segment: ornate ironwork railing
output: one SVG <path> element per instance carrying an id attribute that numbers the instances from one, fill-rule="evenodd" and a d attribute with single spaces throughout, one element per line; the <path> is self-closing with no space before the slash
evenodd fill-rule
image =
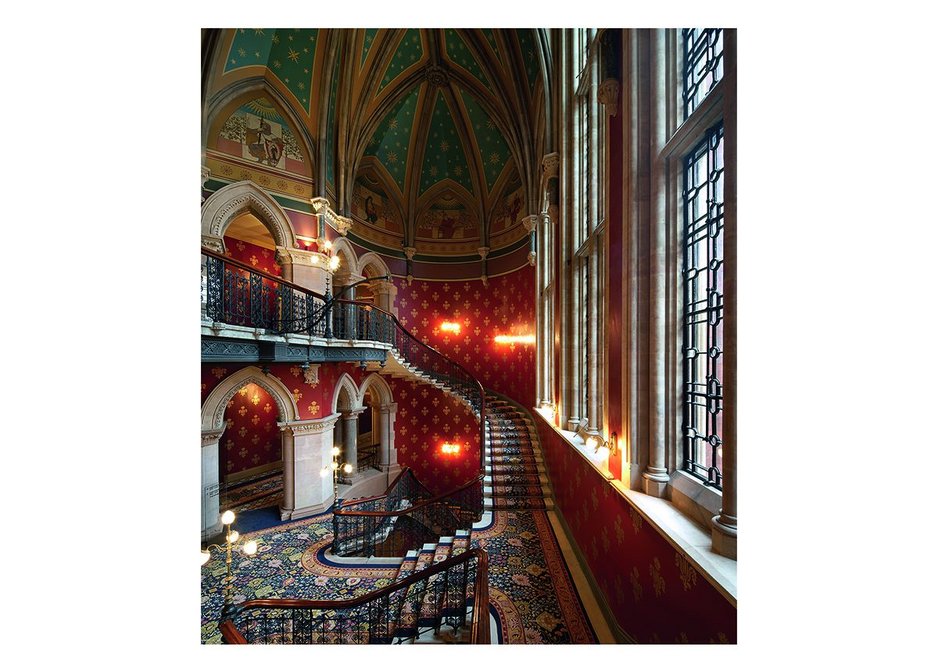
<path id="1" fill-rule="evenodd" d="M 431 379 L 445 385 L 461 397 L 480 415 L 480 445 L 485 443 L 485 395 L 481 383 L 461 365 L 415 337 L 402 325 L 395 315 L 368 303 L 341 299 L 335 300 L 329 295 L 322 295 L 279 278 L 259 272 L 248 265 L 203 248 L 201 284 L 202 316 L 204 320 L 264 329 L 274 334 L 301 333 L 329 339 L 367 340 L 390 345 L 402 362 L 422 372 Z M 480 447 L 479 470 L 484 470 L 484 447 Z"/>
<path id="2" fill-rule="evenodd" d="M 473 549 L 440 562 L 386 587 L 347 601 L 327 601 L 292 599 L 256 599 L 226 608 L 220 627 L 224 644 L 388 644 L 416 637 L 422 629 L 433 628 L 438 633 L 445 624 L 457 632 L 468 629 L 468 642 L 474 644 L 490 644 L 487 553 L 483 550 Z"/>

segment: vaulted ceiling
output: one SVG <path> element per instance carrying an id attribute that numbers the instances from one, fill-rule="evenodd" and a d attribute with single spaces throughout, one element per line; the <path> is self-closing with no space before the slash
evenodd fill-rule
<path id="1" fill-rule="evenodd" d="M 459 241 L 462 249 L 490 245 L 496 217 L 498 236 L 516 227 L 524 215 L 535 212 L 545 123 L 545 53 L 541 31 L 530 29 L 242 29 L 218 31 L 212 50 L 206 97 L 206 126 L 219 127 L 232 112 L 255 98 L 269 99 L 293 130 L 310 161 L 312 194 L 329 197 L 338 211 L 359 221 L 358 231 L 386 246 L 414 246 L 420 238 L 440 241 L 434 248 Z"/>

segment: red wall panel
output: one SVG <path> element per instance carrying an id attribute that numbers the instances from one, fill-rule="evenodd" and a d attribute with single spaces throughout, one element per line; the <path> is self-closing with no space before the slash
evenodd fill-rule
<path id="1" fill-rule="evenodd" d="M 736 608 L 679 552 L 619 494 L 537 414 L 535 418 L 557 505 L 620 627 L 639 643 L 736 643 Z"/>
<path id="2" fill-rule="evenodd" d="M 282 269 L 275 257 L 275 251 L 243 241 L 226 236 L 224 240 L 227 257 L 246 263 L 255 269 L 278 277 L 282 275 Z"/>
<path id="3" fill-rule="evenodd" d="M 393 279 L 399 290 L 396 302 L 401 322 L 414 336 L 462 365 L 486 387 L 506 395 L 528 407 L 533 406 L 535 389 L 535 348 L 533 344 L 495 344 L 494 337 L 498 334 L 535 334 L 534 267 L 526 266 L 520 270 L 491 279 L 486 287 L 479 281 L 425 281 L 415 279 L 410 286 L 404 279 Z M 439 326 L 445 321 L 459 322 L 462 331 L 457 335 L 441 331 Z"/>
<path id="4" fill-rule="evenodd" d="M 262 388 L 254 384 L 250 383 L 237 392 L 228 403 L 224 416 L 226 423 L 226 429 L 220 443 L 219 460 L 221 478 L 247 470 L 275 462 L 281 460 L 281 442 L 280 433 L 277 423 L 277 407 L 272 397 Z"/>

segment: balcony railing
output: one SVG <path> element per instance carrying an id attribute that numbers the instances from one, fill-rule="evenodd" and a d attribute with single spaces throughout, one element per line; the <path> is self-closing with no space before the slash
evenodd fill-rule
<path id="1" fill-rule="evenodd" d="M 393 314 L 365 302 L 337 299 L 303 288 L 283 279 L 257 271 L 249 265 L 202 248 L 201 298 L 203 320 L 262 329 L 271 334 L 304 334 L 325 339 L 364 340 L 390 345 L 402 363 L 408 365 L 433 380 L 443 384 L 469 404 L 480 416 L 480 444 L 485 443 L 485 396 L 482 386 L 477 379 L 458 363 L 413 336 Z M 480 448 L 479 471 L 484 469 L 484 448 Z"/>

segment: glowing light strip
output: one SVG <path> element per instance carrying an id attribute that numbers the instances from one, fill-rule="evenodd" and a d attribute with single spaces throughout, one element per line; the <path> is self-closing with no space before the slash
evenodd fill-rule
<path id="1" fill-rule="evenodd" d="M 454 322 L 443 322 L 440 326 L 440 330 L 444 332 L 450 332 L 454 333 L 459 334 L 461 330 L 461 324 Z"/>
<path id="2" fill-rule="evenodd" d="M 499 335 L 494 338 L 496 343 L 503 344 L 516 344 L 514 343 L 533 344 L 536 342 L 536 335 L 522 335 L 518 336 L 514 335 Z"/>
<path id="3" fill-rule="evenodd" d="M 456 444 L 450 443 L 443 443 L 441 447 L 441 453 L 446 454 L 458 454 L 461 448 L 461 445 L 457 443 Z"/>

